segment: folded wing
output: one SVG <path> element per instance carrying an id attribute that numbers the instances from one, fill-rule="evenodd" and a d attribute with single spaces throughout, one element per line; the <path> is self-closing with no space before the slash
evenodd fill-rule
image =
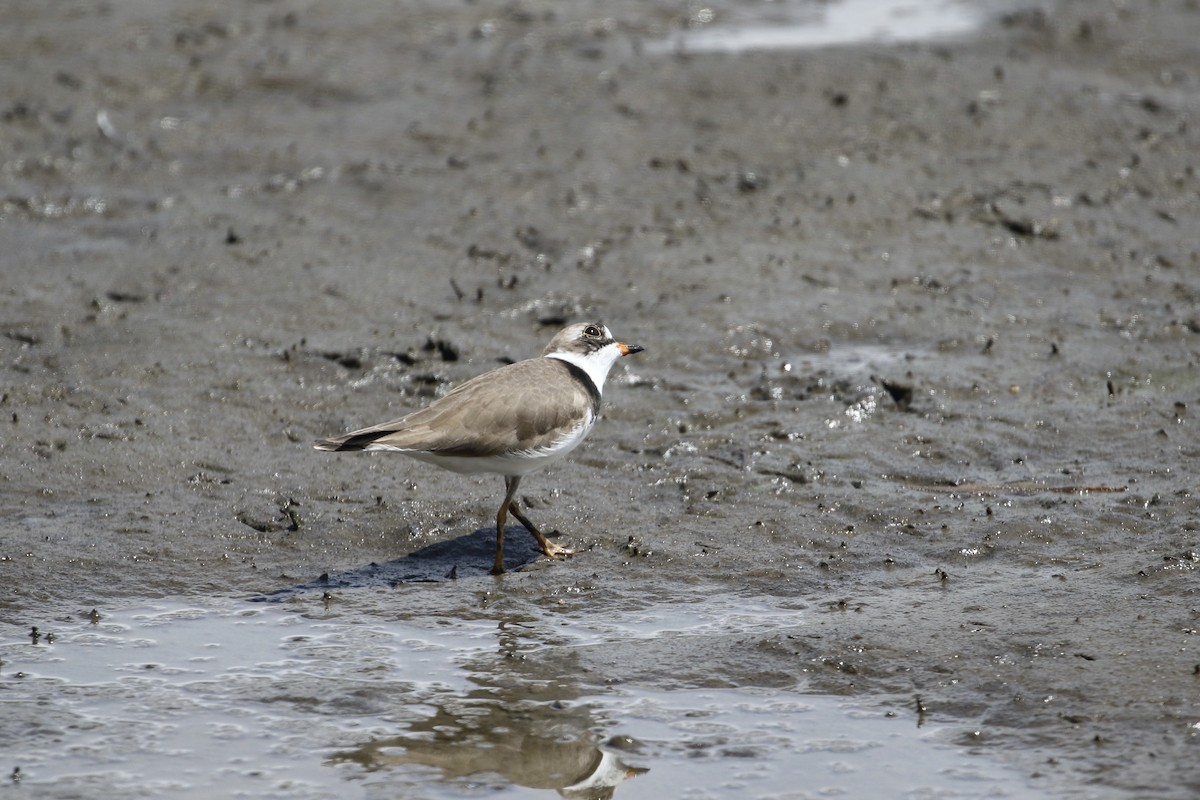
<path id="1" fill-rule="evenodd" d="M 590 383 L 563 379 L 565 373 L 572 373 L 572 366 L 558 359 L 538 358 L 506 366 L 467 381 L 426 408 L 395 420 L 316 442 L 317 449 L 333 451 L 379 449 L 426 452 L 446 456 L 484 457 L 552 448 L 564 434 L 593 419 L 598 411 L 599 395 L 590 390 Z"/>

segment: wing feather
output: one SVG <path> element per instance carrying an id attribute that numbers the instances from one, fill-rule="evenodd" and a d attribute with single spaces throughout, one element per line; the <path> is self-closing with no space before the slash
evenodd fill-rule
<path id="1" fill-rule="evenodd" d="M 447 456 L 486 457 L 523 450 L 537 450 L 552 447 L 566 430 L 572 430 L 598 412 L 599 396 L 589 391 L 590 384 L 580 385 L 569 364 L 558 359 L 541 357 L 507 365 L 465 382 L 429 406 L 404 417 L 319 442 L 318 448 L 330 450 L 360 450 L 368 447 L 427 452 Z"/>

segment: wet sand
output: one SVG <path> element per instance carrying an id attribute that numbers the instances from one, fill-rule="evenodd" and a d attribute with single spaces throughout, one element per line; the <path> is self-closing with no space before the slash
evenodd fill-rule
<path id="1" fill-rule="evenodd" d="M 463 619 L 487 602 L 547 625 L 562 613 L 603 616 L 646 605 L 684 608 L 715 595 L 788 612 L 769 625 L 680 640 L 618 642 L 586 657 L 543 655 L 538 675 L 569 671 L 586 686 L 803 688 L 958 727 L 957 742 L 1013 765 L 1055 796 L 1193 797 L 1198 787 L 1196 421 L 1200 400 L 1200 246 L 1196 238 L 1200 12 L 1190 0 L 1133 4 L 999 2 L 980 33 L 942 41 L 729 54 L 650 52 L 687 24 L 678 5 L 571 6 L 469 4 L 415 9 L 220 3 L 10 4 L 0 35 L 0 228 L 5 246 L 0 312 L 0 622 L 12 633 L 154 598 L 267 597 L 300 607 L 389 587 L 432 618 Z M 647 350 L 613 372 L 600 425 L 571 461 L 522 483 L 534 519 L 584 553 L 549 565 L 514 547 L 527 569 L 491 579 L 487 541 L 503 481 L 439 473 L 403 459 L 313 452 L 312 439 L 396 416 L 494 364 L 537 354 L 560 323 L 595 317 Z M 444 592 L 449 573 L 477 588 Z"/>

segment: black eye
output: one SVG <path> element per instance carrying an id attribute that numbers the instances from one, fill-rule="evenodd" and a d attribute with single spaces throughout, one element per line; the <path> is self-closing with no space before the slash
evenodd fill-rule
<path id="1" fill-rule="evenodd" d="M 595 338 L 599 338 L 602 334 L 598 327 L 592 325 L 588 325 L 584 330 L 584 335 L 590 337 Z"/>

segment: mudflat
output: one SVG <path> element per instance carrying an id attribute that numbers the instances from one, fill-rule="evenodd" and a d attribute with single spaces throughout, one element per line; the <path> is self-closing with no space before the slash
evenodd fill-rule
<path id="1" fill-rule="evenodd" d="M 680 4 L 297 4 L 193 2 L 7 3 L 0 35 L 0 621 L 22 627 L 146 598 L 288 596 L 325 587 L 343 591 L 422 582 L 424 613 L 452 619 L 472 612 L 461 593 L 438 594 L 438 581 L 478 581 L 480 592 L 546 615 L 688 602 L 710 594 L 786 605 L 804 621 L 657 647 L 643 642 L 608 648 L 580 680 L 744 687 L 803 686 L 962 726 L 961 742 L 1012 763 L 1057 796 L 1190 798 L 1200 789 L 1200 541 L 1196 473 L 1200 458 L 1200 176 L 1200 9 L 1195 2 L 996 2 L 977 32 L 932 41 L 708 54 L 661 45 L 692 24 Z M 501 479 L 447 474 L 400 457 L 315 453 L 312 440 L 401 415 L 493 365 L 536 355 L 561 324 L 593 318 L 647 350 L 613 370 L 598 428 L 571 460 L 522 483 L 531 518 L 581 554 L 547 564 L 525 542 L 525 569 L 496 580 L 486 575 Z M 575 668 L 546 657 L 544 674 Z"/>

